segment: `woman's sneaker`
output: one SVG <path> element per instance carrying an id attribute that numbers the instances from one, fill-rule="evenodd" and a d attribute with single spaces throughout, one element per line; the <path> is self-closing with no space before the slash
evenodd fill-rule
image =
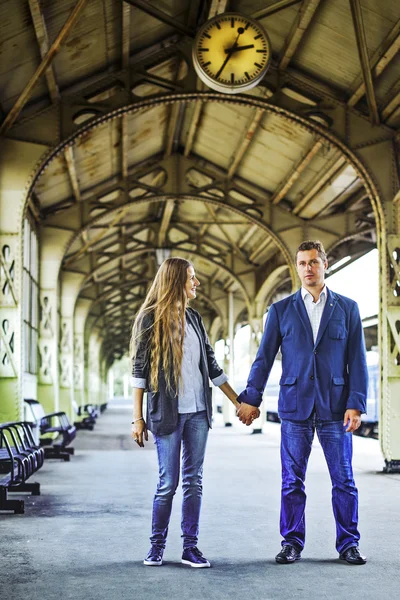
<path id="1" fill-rule="evenodd" d="M 146 557 L 143 562 L 144 565 L 151 566 L 160 566 L 162 565 L 162 561 L 164 549 L 160 547 L 153 545 L 152 545 Z"/>
<path id="2" fill-rule="evenodd" d="M 202 554 L 200 550 L 196 547 L 192 547 L 183 549 L 182 560 L 182 564 L 187 564 L 193 567 L 198 568 L 203 568 L 211 566 L 209 562 Z"/>

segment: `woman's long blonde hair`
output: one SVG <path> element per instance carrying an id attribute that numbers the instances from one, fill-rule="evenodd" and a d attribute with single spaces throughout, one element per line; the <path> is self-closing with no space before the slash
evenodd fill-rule
<path id="1" fill-rule="evenodd" d="M 163 367 L 167 387 L 170 391 L 174 389 L 178 394 L 181 372 L 185 326 L 185 311 L 188 301 L 185 290 L 185 286 L 188 276 L 187 269 L 193 265 L 188 260 L 178 257 L 165 259 L 159 268 L 152 284 L 133 324 L 130 348 L 131 358 L 135 358 L 141 336 L 150 334 L 150 385 L 153 392 L 158 390 L 159 365 Z M 143 320 L 146 315 L 152 315 L 151 324 L 147 329 L 143 327 Z"/>

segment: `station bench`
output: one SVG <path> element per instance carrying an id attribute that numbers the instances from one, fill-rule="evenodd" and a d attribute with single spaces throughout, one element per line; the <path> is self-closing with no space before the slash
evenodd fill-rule
<path id="1" fill-rule="evenodd" d="M 10 499 L 7 493 L 24 493 L 28 492 L 34 495 L 40 495 L 40 483 L 27 483 L 27 479 L 44 465 L 44 450 L 35 443 L 30 423 L 24 421 L 0 423 L 0 511 L 12 511 L 18 514 L 24 513 L 24 500 Z"/>
<path id="2" fill-rule="evenodd" d="M 80 419 L 79 421 L 75 421 L 74 424 L 77 429 L 82 429 L 93 430 L 96 423 L 97 418 L 99 415 L 99 411 L 96 405 L 91 404 L 87 404 L 83 406 L 79 406 L 74 400 L 73 404 L 73 408 L 76 414 Z"/>
<path id="3" fill-rule="evenodd" d="M 27 413 L 29 413 L 35 427 L 38 427 L 40 432 L 40 446 L 45 446 L 44 451 L 46 458 L 53 458 L 62 459 L 65 461 L 70 461 L 70 455 L 74 455 L 74 448 L 69 446 L 76 436 L 76 426 L 71 424 L 65 412 L 45 413 L 43 407 L 37 400 L 29 399 L 24 399 L 27 406 Z M 51 433 L 57 433 L 58 435 L 56 439 L 41 437 Z M 61 438 L 60 442 L 56 441 Z"/>

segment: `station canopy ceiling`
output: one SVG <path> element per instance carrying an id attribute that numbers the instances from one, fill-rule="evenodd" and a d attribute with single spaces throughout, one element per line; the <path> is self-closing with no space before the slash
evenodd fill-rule
<path id="1" fill-rule="evenodd" d="M 400 126 L 400 3 L 396 0 L 240 0 L 227 2 L 223 0 L 1 0 L 0 5 L 0 114 L 3 118 L 2 133 L 9 137 L 49 147 L 49 157 L 34 184 L 30 204 L 40 222 L 40 230 L 51 227 L 75 233 L 65 252 L 63 270 L 83 274 L 80 297 L 92 300 L 91 316 L 102 328 L 107 356 L 112 360 L 126 351 L 131 321 L 162 257 L 171 253 L 192 259 L 202 284 L 197 305 L 210 324 L 217 316 L 226 323 L 227 291 L 232 291 L 242 308 L 242 322 L 249 318 L 250 305 L 270 276 L 276 277 L 276 291 L 290 292 L 291 278 L 283 248 L 289 239 L 320 238 L 326 243 L 332 265 L 348 254 L 354 259 L 377 245 L 373 210 L 361 178 L 340 147 L 319 133 L 332 127 L 332 115 L 343 114 L 342 144 L 346 144 L 348 110 L 367 126 L 377 123 L 394 137 Z M 272 46 L 272 64 L 259 86 L 239 97 L 212 92 L 197 78 L 190 58 L 195 32 L 209 18 L 225 10 L 255 17 L 267 30 Z M 54 44 L 63 27 L 66 34 L 57 48 Z M 47 58 L 46 69 L 38 70 Z"/>

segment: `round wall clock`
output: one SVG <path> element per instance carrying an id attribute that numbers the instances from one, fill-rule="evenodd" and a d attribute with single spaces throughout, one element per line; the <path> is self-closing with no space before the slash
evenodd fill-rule
<path id="1" fill-rule="evenodd" d="M 262 26 L 256 21 L 243 15 L 231 13 L 223 13 L 206 22 L 199 30 L 196 36 L 193 48 L 193 61 L 196 72 L 202 81 L 208 86 L 216 91 L 233 94 L 248 90 L 256 86 L 264 76 L 269 66 L 271 58 L 271 45 L 267 34 Z"/>

